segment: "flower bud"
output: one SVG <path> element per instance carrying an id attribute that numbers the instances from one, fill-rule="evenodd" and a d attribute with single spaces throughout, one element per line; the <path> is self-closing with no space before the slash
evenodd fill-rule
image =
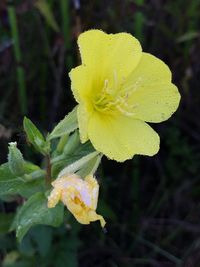
<path id="1" fill-rule="evenodd" d="M 90 224 L 90 222 L 99 220 L 103 228 L 105 226 L 105 222 L 104 218 L 96 213 L 97 203 L 98 202 L 99 186 L 95 178 L 91 175 L 86 176 L 84 180 L 79 176 L 75 174 L 65 175 L 55 180 L 51 185 L 55 188 L 51 192 L 48 198 L 48 207 L 53 208 L 61 200 L 71 213 L 73 214 L 77 221 L 83 224 Z"/>
<path id="2" fill-rule="evenodd" d="M 25 163 L 22 154 L 18 148 L 17 147 L 17 143 L 15 142 L 10 142 L 9 145 L 8 162 L 10 170 L 13 174 L 17 176 L 21 176 L 24 175 L 25 171 Z"/>

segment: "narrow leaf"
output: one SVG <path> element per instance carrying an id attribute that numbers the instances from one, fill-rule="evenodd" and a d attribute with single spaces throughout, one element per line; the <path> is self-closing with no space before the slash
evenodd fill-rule
<path id="1" fill-rule="evenodd" d="M 37 0 L 35 3 L 35 5 L 38 9 L 42 15 L 43 15 L 47 22 L 52 28 L 54 30 L 57 32 L 59 32 L 59 28 L 52 11 L 49 4 L 48 4 L 46 0 Z"/>
<path id="2" fill-rule="evenodd" d="M 38 129 L 31 121 L 31 120 L 26 117 L 24 117 L 23 125 L 29 142 L 35 147 L 35 149 L 43 154 L 47 154 L 48 153 L 50 149 L 50 145 L 49 144 L 45 139 L 41 132 Z"/>
<path id="3" fill-rule="evenodd" d="M 64 135 L 73 132 L 74 130 L 78 128 L 77 113 L 77 108 L 75 108 L 62 120 L 61 120 L 50 134 L 49 137 L 49 139 L 51 139 L 63 136 Z"/>

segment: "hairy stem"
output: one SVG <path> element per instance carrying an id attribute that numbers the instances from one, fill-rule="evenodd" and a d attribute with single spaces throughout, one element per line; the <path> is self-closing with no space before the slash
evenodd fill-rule
<path id="1" fill-rule="evenodd" d="M 49 187 L 50 187 L 51 183 L 51 161 L 50 156 L 48 153 L 46 156 L 46 174 L 45 178 L 46 186 Z"/>

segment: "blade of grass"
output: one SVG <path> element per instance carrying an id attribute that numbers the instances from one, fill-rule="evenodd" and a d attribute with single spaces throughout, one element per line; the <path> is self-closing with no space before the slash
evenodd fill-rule
<path id="1" fill-rule="evenodd" d="M 14 44 L 14 51 L 15 59 L 17 63 L 17 77 L 19 89 L 19 96 L 20 108 L 23 115 L 25 115 L 27 112 L 27 100 L 26 91 L 25 76 L 24 69 L 21 65 L 22 61 L 22 55 L 20 47 L 19 36 L 18 28 L 17 23 L 15 8 L 13 5 L 9 5 L 8 8 L 8 13 L 11 30 L 12 40 L 13 38 Z"/>
<path id="2" fill-rule="evenodd" d="M 60 31 L 58 25 L 56 21 L 53 13 L 51 9 L 51 7 L 47 1 L 45 0 L 37 0 L 39 1 L 35 2 L 35 5 L 43 16 L 48 24 L 54 31 L 58 32 Z"/>
<path id="3" fill-rule="evenodd" d="M 167 251 L 161 248 L 157 245 L 147 240 L 140 236 L 135 237 L 137 238 L 139 242 L 143 243 L 143 244 L 151 249 L 152 249 L 157 253 L 158 253 L 168 259 L 172 262 L 178 265 L 178 266 L 181 265 L 182 261 L 178 258 Z"/>

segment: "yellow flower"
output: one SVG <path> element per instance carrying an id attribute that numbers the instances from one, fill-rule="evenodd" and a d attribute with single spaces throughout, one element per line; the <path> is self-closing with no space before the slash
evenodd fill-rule
<path id="1" fill-rule="evenodd" d="M 99 186 L 96 180 L 92 175 L 88 175 L 84 180 L 75 174 L 70 175 L 65 175 L 53 181 L 52 185 L 54 188 L 48 198 L 48 207 L 53 208 L 61 200 L 67 207 L 69 211 L 73 214 L 77 221 L 83 224 L 88 224 L 92 221 L 100 220 L 101 226 L 103 227 L 105 226 L 105 222 L 104 218 L 96 213 L 97 203 L 98 200 Z"/>
<path id="2" fill-rule="evenodd" d="M 71 70 L 70 75 L 72 86 L 72 90 L 76 100 L 79 103 L 77 112 L 81 142 L 83 143 L 90 140 L 96 150 L 101 152 L 110 158 L 119 161 L 123 161 L 131 158 L 136 154 L 148 155 L 151 156 L 157 153 L 159 149 L 159 136 L 146 122 L 157 123 L 168 119 L 177 109 L 180 99 L 180 95 L 176 87 L 171 81 L 171 73 L 166 64 L 157 58 L 150 54 L 142 52 L 142 49 L 138 40 L 128 33 L 107 34 L 99 30 L 91 30 L 83 33 L 79 36 L 78 41 L 83 64 Z"/>

